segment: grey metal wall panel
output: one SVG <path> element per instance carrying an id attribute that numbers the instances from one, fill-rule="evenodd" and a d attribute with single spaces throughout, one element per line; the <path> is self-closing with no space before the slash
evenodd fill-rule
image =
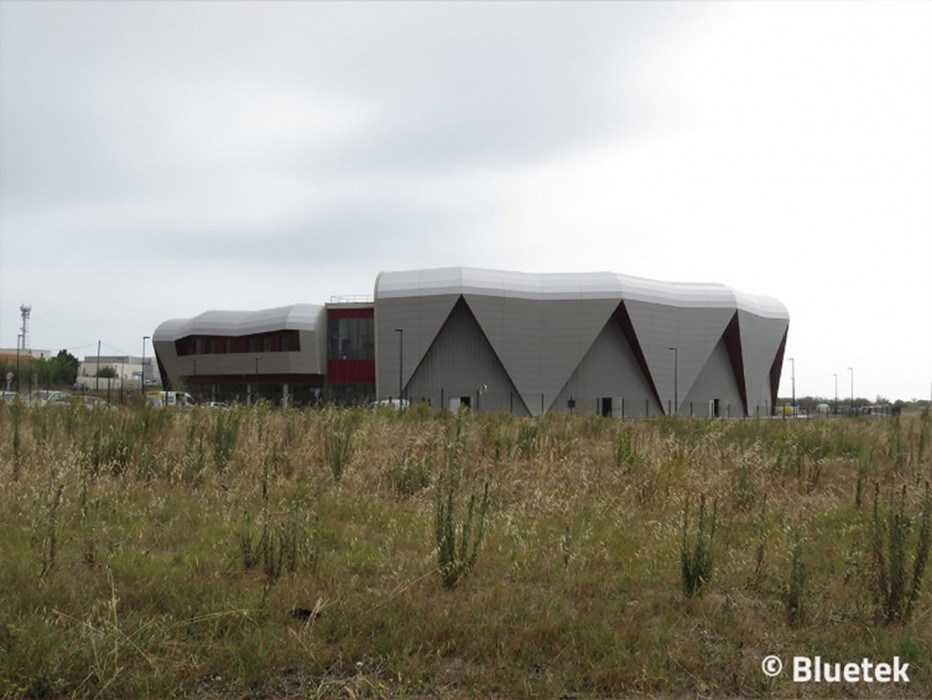
<path id="1" fill-rule="evenodd" d="M 455 306 L 408 383 L 407 394 L 413 402 L 429 400 L 433 407 L 449 406 L 450 398 L 469 397 L 471 406 L 486 410 L 512 412 L 517 415 L 528 415 L 527 408 L 466 303 L 462 301 Z"/>
<path id="2" fill-rule="evenodd" d="M 685 398 L 719 340 L 735 311 L 735 307 L 699 308 L 687 308 L 627 300 L 625 304 L 664 410 L 671 406 L 676 394 L 682 408 Z M 678 349 L 675 354 L 672 350 L 673 346 Z"/>
<path id="3" fill-rule="evenodd" d="M 541 343 L 542 309 L 535 301 L 523 299 L 507 299 L 503 297 L 464 295 L 465 300 L 504 368 L 531 413 L 535 415 L 540 412 Z"/>
<path id="4" fill-rule="evenodd" d="M 600 413 L 602 398 L 612 398 L 612 414 L 617 417 L 627 416 L 640 417 L 649 413 L 656 415 L 660 413 L 660 408 L 620 327 L 613 316 L 605 325 L 580 363 L 561 390 L 553 403 L 553 410 L 568 411 L 568 402 L 571 397 L 576 401 L 575 413 Z"/>
<path id="5" fill-rule="evenodd" d="M 176 388 L 180 386 L 181 366 L 176 351 L 174 341 L 158 341 L 153 339 L 152 343 L 154 351 L 164 370 L 163 382 L 167 380 L 169 385 Z"/>
<path id="6" fill-rule="evenodd" d="M 739 308 L 738 313 L 738 322 L 744 360 L 745 376 L 748 398 L 748 410 L 751 415 L 757 415 L 758 407 L 761 416 L 771 409 L 770 371 L 788 325 L 787 320 L 776 318 L 762 318 Z"/>
<path id="7" fill-rule="evenodd" d="M 709 416 L 709 401 L 719 400 L 719 417 L 740 417 L 744 415 L 744 407 L 739 389 L 724 340 L 722 338 L 714 347 L 707 360 L 680 405 L 679 414 L 689 416 L 691 408 L 694 416 Z"/>
<path id="8" fill-rule="evenodd" d="M 561 388 L 578 365 L 617 306 L 617 300 L 595 299 L 533 300 L 485 296 L 463 295 L 505 368 L 533 414 L 549 409 Z"/>
<path id="9" fill-rule="evenodd" d="M 399 352 L 403 344 L 402 385 L 406 386 L 419 363 L 439 332 L 460 296 L 453 294 L 439 296 L 421 297 L 375 298 L 376 369 L 376 387 L 378 398 L 384 399 L 398 395 L 399 369 Z M 395 328 L 403 329 L 402 343 Z"/>

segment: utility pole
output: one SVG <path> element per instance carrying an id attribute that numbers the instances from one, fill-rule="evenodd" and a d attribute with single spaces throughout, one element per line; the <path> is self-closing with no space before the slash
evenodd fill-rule
<path id="1" fill-rule="evenodd" d="M 27 345 L 27 331 L 28 321 L 30 317 L 31 309 L 31 305 L 21 304 L 20 309 L 22 320 L 21 336 L 22 340 L 22 349 L 25 354 Z M 17 357 L 16 389 L 19 393 L 20 387 L 19 345 L 18 344 Z M 31 396 L 32 384 L 30 379 L 29 388 L 29 393 Z"/>
<path id="2" fill-rule="evenodd" d="M 850 415 L 854 415 L 854 371 L 853 367 L 847 367 L 850 373 L 851 381 L 851 390 L 850 411 Z"/>
<path id="3" fill-rule="evenodd" d="M 24 351 L 27 349 L 27 326 L 31 311 L 31 305 L 22 304 L 20 308 L 22 319 L 22 326 L 21 330 L 22 336 L 22 346 Z"/>

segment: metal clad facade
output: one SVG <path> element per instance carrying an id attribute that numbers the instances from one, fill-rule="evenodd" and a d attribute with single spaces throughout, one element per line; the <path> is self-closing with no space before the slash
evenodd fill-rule
<path id="1" fill-rule="evenodd" d="M 755 411 L 761 396 L 772 390 L 777 337 L 789 322 L 784 306 L 774 299 L 744 294 L 719 284 L 667 283 L 607 273 L 559 274 L 531 274 L 469 268 L 380 273 L 375 296 L 379 343 L 378 366 L 381 399 L 398 392 L 388 377 L 397 376 L 397 351 L 387 339 L 393 327 L 405 327 L 405 374 L 412 372 L 439 331 L 441 317 L 462 296 L 490 348 L 531 414 L 549 410 L 569 410 L 569 398 L 588 401 L 592 410 L 616 412 L 615 405 L 624 397 L 633 405 L 644 399 L 644 408 L 626 414 L 678 410 L 687 413 L 687 401 L 725 401 L 743 415 L 747 390 L 747 413 Z M 464 359 L 458 370 L 447 362 L 441 363 L 452 376 L 441 376 L 433 359 L 430 372 L 418 377 L 418 387 L 427 392 L 427 376 L 446 385 L 461 381 L 452 374 L 472 372 L 472 364 Z M 419 309 L 435 309 L 430 318 L 403 312 L 406 302 Z M 729 326 L 738 310 L 755 322 Z M 446 339 L 438 347 L 444 356 L 452 352 Z M 466 385 L 487 383 L 474 377 L 465 381 Z M 749 339 L 766 327 L 766 338 Z M 415 338 L 409 351 L 408 334 Z"/>
<path id="2" fill-rule="evenodd" d="M 374 303 L 353 308 L 340 302 L 323 307 L 303 304 L 251 312 L 209 311 L 194 318 L 166 321 L 153 333 L 153 344 L 167 378 L 175 385 L 185 378 L 213 376 L 259 385 L 273 377 L 306 376 L 305 385 L 329 372 L 334 382 L 365 383 L 371 397 L 371 376 L 355 366 L 332 364 L 371 361 L 374 339 L 375 396 L 382 400 L 402 394 L 415 401 L 422 397 L 437 405 L 454 396 L 469 397 L 471 406 L 534 414 L 550 410 L 577 410 L 619 415 L 623 398 L 626 416 L 687 411 L 716 400 L 733 414 L 762 415 L 772 410 L 790 316 L 778 300 L 732 290 L 721 284 L 659 282 L 607 272 L 539 274 L 456 267 L 380 273 L 375 284 Z M 336 336 L 341 357 L 331 357 L 329 312 L 363 316 L 363 308 L 375 317 L 365 334 L 353 328 L 354 315 Z M 352 337 L 368 349 L 364 357 L 353 351 Z M 233 344 L 217 349 L 216 338 L 234 337 Z"/>

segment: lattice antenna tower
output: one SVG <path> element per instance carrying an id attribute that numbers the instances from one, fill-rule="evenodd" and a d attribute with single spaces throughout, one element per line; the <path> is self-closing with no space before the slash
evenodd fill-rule
<path id="1" fill-rule="evenodd" d="M 22 318 L 22 347 L 24 350 L 27 346 L 27 328 L 31 310 L 31 305 L 23 304 L 20 307 Z"/>

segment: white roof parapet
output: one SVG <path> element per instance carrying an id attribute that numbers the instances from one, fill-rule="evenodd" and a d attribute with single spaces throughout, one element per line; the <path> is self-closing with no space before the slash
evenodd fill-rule
<path id="1" fill-rule="evenodd" d="M 211 310 L 189 319 L 172 319 L 164 322 L 157 327 L 153 335 L 153 341 L 173 341 L 191 335 L 214 335 L 239 336 L 281 330 L 291 330 L 314 331 L 317 315 L 323 307 L 319 305 L 307 304 L 296 304 L 287 306 L 251 311 Z"/>
<path id="2" fill-rule="evenodd" d="M 471 294 L 540 300 L 603 299 L 633 300 L 689 308 L 740 308 L 760 316 L 789 320 L 789 315 L 783 304 L 775 298 L 744 293 L 716 283 L 683 283 L 665 282 L 607 272 L 563 273 L 526 273 L 463 267 L 453 267 L 380 273 L 376 280 L 375 299 L 452 294 Z"/>

